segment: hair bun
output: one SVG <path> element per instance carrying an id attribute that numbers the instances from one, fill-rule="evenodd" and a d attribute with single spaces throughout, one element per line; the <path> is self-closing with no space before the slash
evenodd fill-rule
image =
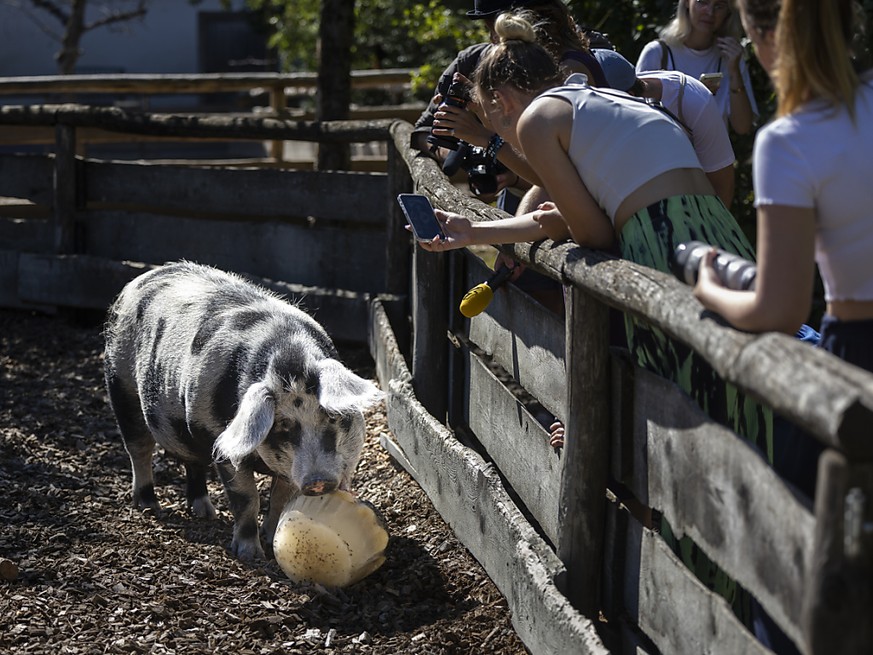
<path id="1" fill-rule="evenodd" d="M 524 17 L 511 13 L 504 13 L 499 15 L 495 23 L 494 30 L 501 44 L 511 41 L 520 41 L 530 43 L 536 42 L 536 35 L 533 26 Z"/>

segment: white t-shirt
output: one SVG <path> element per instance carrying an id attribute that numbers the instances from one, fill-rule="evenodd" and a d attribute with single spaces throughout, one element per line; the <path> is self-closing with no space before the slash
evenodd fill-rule
<path id="1" fill-rule="evenodd" d="M 753 170 L 756 206 L 775 205 L 816 209 L 816 259 L 823 282 L 826 300 L 873 300 L 873 72 L 867 72 L 858 91 L 854 123 L 845 108 L 835 111 L 820 102 L 811 102 L 790 115 L 775 120 L 759 130 L 754 147 Z"/>
<path id="2" fill-rule="evenodd" d="M 539 95 L 534 102 L 546 97 L 561 97 L 573 106 L 573 120 L 568 153 L 588 191 L 613 222 L 619 206 L 631 193 L 661 173 L 680 168 L 701 168 L 699 161 L 683 128 L 663 113 L 644 102 L 621 91 L 594 89 L 585 83 L 585 76 L 576 74 L 569 77 L 565 86 L 554 88 Z"/>
<path id="3" fill-rule="evenodd" d="M 678 71 L 652 71 L 639 74 L 640 79 L 660 79 L 662 89 L 661 104 L 680 119 L 691 132 L 692 144 L 704 171 L 710 173 L 734 164 L 735 158 L 729 135 L 713 96 L 706 86 L 696 79 Z"/>
<path id="4" fill-rule="evenodd" d="M 725 74 L 714 98 L 726 125 L 729 124 L 731 87 L 737 88 L 737 84 L 732 80 L 726 62 L 722 60 L 720 52 L 715 45 L 705 50 L 695 50 L 681 44 L 669 46 L 671 54 L 667 58 L 666 69 L 681 71 L 698 81 L 701 74 L 720 72 Z M 636 65 L 637 73 L 662 69 L 662 45 L 656 40 L 650 42 L 643 48 Z M 741 78 L 755 119 L 759 114 L 751 84 L 747 64 L 743 58 L 739 63 Z"/>

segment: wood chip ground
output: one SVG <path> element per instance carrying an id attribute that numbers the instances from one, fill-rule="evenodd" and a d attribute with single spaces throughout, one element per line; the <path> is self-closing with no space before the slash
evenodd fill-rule
<path id="1" fill-rule="evenodd" d="M 155 458 L 156 486 L 165 514 L 158 519 L 130 508 L 130 467 L 102 386 L 101 316 L 48 316 L 0 309 L 0 555 L 5 579 L 0 578 L 0 653 L 65 655 L 100 653 L 198 654 L 227 653 L 250 655 L 310 653 L 439 654 L 514 654 L 527 652 L 512 628 L 506 602 L 482 569 L 458 541 L 414 481 L 390 459 L 378 443 L 380 433 L 388 431 L 383 406 L 367 414 L 367 444 L 354 481 L 357 493 L 380 509 L 392 533 L 385 566 L 349 589 L 333 590 L 290 583 L 273 560 L 254 566 L 237 561 L 227 553 L 233 525 L 219 484 L 213 476 L 209 489 L 220 516 L 214 523 L 192 518 L 185 509 L 182 466 L 159 451 Z M 362 375 L 373 376 L 372 363 L 365 351 L 343 350 L 345 360 Z M 260 479 L 264 505 L 268 480 Z"/>

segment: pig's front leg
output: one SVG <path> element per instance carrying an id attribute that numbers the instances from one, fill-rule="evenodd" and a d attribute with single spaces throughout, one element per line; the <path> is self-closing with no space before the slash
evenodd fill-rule
<path id="1" fill-rule="evenodd" d="M 259 540 L 258 519 L 260 508 L 260 499 L 252 469 L 242 466 L 237 470 L 228 462 L 218 462 L 216 466 L 225 489 L 231 511 L 234 517 L 234 533 L 231 548 L 232 554 L 242 560 L 253 560 L 264 559 L 264 552 Z"/>
<path id="2" fill-rule="evenodd" d="M 286 505 L 299 491 L 289 481 L 282 477 L 274 475 L 272 479 L 272 484 L 270 494 L 270 498 L 269 511 L 263 529 L 265 543 L 271 548 L 280 517 Z"/>

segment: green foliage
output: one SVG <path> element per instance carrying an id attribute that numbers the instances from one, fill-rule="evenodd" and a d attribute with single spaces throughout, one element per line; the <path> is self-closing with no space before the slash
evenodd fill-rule
<path id="1" fill-rule="evenodd" d="M 439 75 L 461 48 L 487 38 L 481 23 L 467 19 L 463 13 L 473 5 L 469 0 L 428 0 L 424 1 L 400 0 L 359 0 L 356 4 L 355 42 L 352 46 L 353 69 L 393 68 L 420 68 L 413 80 L 413 88 L 421 99 L 429 98 Z M 271 32 L 270 45 L 281 52 L 284 70 L 315 70 L 317 66 L 317 50 L 319 11 L 319 0 L 248 0 L 247 5 L 252 9 L 262 12 Z"/>

